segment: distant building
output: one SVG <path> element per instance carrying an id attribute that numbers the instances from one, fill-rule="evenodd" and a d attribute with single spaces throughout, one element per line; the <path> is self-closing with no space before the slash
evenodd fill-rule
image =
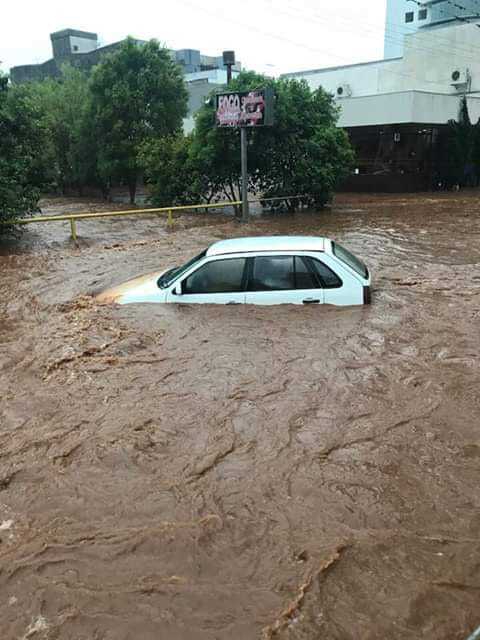
<path id="1" fill-rule="evenodd" d="M 457 118 L 461 96 L 466 96 L 472 123 L 480 118 L 480 59 L 478 55 L 480 35 L 478 23 L 467 20 L 448 19 L 440 28 L 437 21 L 404 37 L 402 57 L 351 65 L 290 73 L 285 76 L 305 79 L 313 89 L 322 87 L 334 96 L 340 109 L 339 126 L 346 130 L 356 151 L 357 164 L 355 173 L 344 187 L 353 190 L 409 191 L 427 189 L 437 185 L 442 174 L 443 151 L 448 120 Z M 429 10 L 436 8 L 433 2 L 428 2 Z M 432 13 L 432 20 L 438 14 Z"/>
<path id="2" fill-rule="evenodd" d="M 94 33 L 70 29 L 66 29 L 51 34 L 50 37 L 52 45 L 53 57 L 44 63 L 18 66 L 10 68 L 10 78 L 13 83 L 20 83 L 43 80 L 47 78 L 55 78 L 61 76 L 61 66 L 68 63 L 76 67 L 87 70 L 98 64 L 102 56 L 114 51 L 120 46 L 121 42 L 114 43 L 103 47 L 98 47 L 98 35 Z"/>
<path id="3" fill-rule="evenodd" d="M 68 64 L 87 71 L 100 62 L 102 57 L 118 49 L 123 41 L 100 47 L 97 34 L 73 29 L 66 29 L 50 34 L 53 57 L 45 62 L 38 64 L 15 66 L 10 69 L 10 78 L 13 83 L 22 83 L 60 77 L 62 65 Z M 223 56 L 208 56 L 195 49 L 182 49 L 180 50 L 170 50 L 171 57 L 182 67 L 189 92 L 189 107 L 188 116 L 185 122 L 186 129 L 190 130 L 193 126 L 193 116 L 213 89 L 226 83 L 226 71 L 223 65 Z M 241 63 L 237 62 L 233 69 L 233 75 L 238 74 L 241 69 Z M 145 40 L 136 40 L 140 44 L 144 44 Z"/>

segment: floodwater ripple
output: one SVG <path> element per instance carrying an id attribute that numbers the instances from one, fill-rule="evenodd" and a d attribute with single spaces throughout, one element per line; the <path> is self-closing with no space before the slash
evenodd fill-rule
<path id="1" fill-rule="evenodd" d="M 479 414 L 480 208 L 476 196 L 344 196 L 331 211 L 259 218 L 244 227 L 217 215 L 182 216 L 171 233 L 159 219 L 91 221 L 79 225 L 79 243 L 70 243 L 66 225 L 38 225 L 17 242 L 0 246 L 0 635 L 2 639 L 154 640 L 292 639 L 365 640 L 463 639 L 478 626 L 480 606 Z M 328 235 L 344 243 L 367 262 L 373 273 L 374 305 L 360 308 L 308 307 L 110 306 L 96 304 L 91 294 L 134 276 L 179 263 L 219 238 L 267 233 Z M 50 201 L 43 210 L 50 213 L 87 204 Z"/>

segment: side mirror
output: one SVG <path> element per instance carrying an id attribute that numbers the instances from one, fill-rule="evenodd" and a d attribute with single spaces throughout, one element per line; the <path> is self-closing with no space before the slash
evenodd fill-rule
<path id="1" fill-rule="evenodd" d="M 181 296 L 182 294 L 182 287 L 181 283 L 178 283 L 174 288 L 172 292 L 173 292 L 173 294 L 177 296 Z"/>

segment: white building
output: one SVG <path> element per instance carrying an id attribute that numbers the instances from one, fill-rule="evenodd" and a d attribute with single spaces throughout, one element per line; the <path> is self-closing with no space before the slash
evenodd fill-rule
<path id="1" fill-rule="evenodd" d="M 467 95 L 470 116 L 473 123 L 480 118 L 480 31 L 478 23 L 450 19 L 436 23 L 404 36 L 402 57 L 358 64 L 292 73 L 285 76 L 305 79 L 313 89 L 321 87 L 334 95 L 341 110 L 338 126 L 346 129 L 357 151 L 359 175 L 384 176 L 376 181 L 383 181 L 389 190 L 398 189 L 428 188 L 436 178 L 433 163 L 438 145 L 448 121 L 458 116 L 460 97 Z M 432 10 L 442 2 L 426 3 Z M 394 5 L 409 5 L 408 0 L 404 0 Z M 437 14 L 431 13 L 430 20 L 434 19 Z M 371 182 L 359 177 L 357 181 Z"/>
<path id="2" fill-rule="evenodd" d="M 420 30 L 413 34 L 405 36 L 404 55 L 399 58 L 286 74 L 286 77 L 304 78 L 314 90 L 321 86 L 336 97 L 341 108 L 339 127 L 350 127 L 403 122 L 423 122 L 444 124 L 458 113 L 458 97 L 467 92 L 472 118 L 480 117 L 480 30 L 475 23 L 460 23 L 440 30 L 434 29 Z"/>

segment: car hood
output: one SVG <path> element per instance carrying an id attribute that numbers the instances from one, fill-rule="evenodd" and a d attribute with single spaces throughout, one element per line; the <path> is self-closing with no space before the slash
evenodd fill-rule
<path id="1" fill-rule="evenodd" d="M 108 303 L 125 304 L 129 302 L 140 302 L 144 298 L 160 292 L 157 284 L 158 278 L 167 270 L 163 270 L 149 273 L 135 278 L 105 290 L 96 296 L 97 301 L 103 303 Z"/>

